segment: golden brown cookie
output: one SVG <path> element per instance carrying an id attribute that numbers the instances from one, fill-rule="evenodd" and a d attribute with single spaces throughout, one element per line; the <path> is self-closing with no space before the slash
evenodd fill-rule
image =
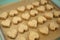
<path id="1" fill-rule="evenodd" d="M 4 12 L 0 14 L 0 19 L 6 19 L 8 17 L 8 13 L 6 12 Z"/>
<path id="2" fill-rule="evenodd" d="M 5 19 L 7 20 L 3 20 L 1 23 L 2 26 L 6 27 L 10 27 L 11 23 L 11 20 L 9 19 Z"/>
<path id="3" fill-rule="evenodd" d="M 21 6 L 17 8 L 18 11 L 23 12 L 24 12 L 26 8 L 24 7 L 26 6 Z"/>
<path id="4" fill-rule="evenodd" d="M 17 29 L 15 28 L 10 28 L 7 32 L 7 36 L 11 38 L 16 38 L 17 34 Z"/>
<path id="5" fill-rule="evenodd" d="M 36 8 L 38 9 L 37 10 L 41 12 L 44 12 L 45 10 L 45 6 L 40 6 Z"/>
<path id="6" fill-rule="evenodd" d="M 39 28 L 39 32 L 43 34 L 48 34 L 49 32 L 49 30 L 47 26 L 45 25 L 40 25 Z"/>
<path id="7" fill-rule="evenodd" d="M 31 10 L 30 13 L 31 16 L 34 16 L 38 14 L 38 11 L 36 10 Z"/>
<path id="8" fill-rule="evenodd" d="M 30 31 L 29 34 L 29 40 L 38 40 L 39 38 L 39 34 L 35 31 Z"/>
<path id="9" fill-rule="evenodd" d="M 39 15 L 37 21 L 38 19 L 38 23 L 44 23 L 44 22 L 48 20 L 45 18 L 45 17 L 40 15 L 40 17 Z"/>
<path id="10" fill-rule="evenodd" d="M 34 8 L 35 7 L 31 4 L 27 4 L 29 5 L 26 5 L 26 9 L 30 10 Z"/>
<path id="11" fill-rule="evenodd" d="M 53 13 L 51 12 L 45 12 L 44 17 L 46 17 L 48 19 L 52 19 L 53 17 Z"/>
<path id="12" fill-rule="evenodd" d="M 40 3 L 37 1 L 36 1 L 32 3 L 32 5 L 37 6 L 39 6 Z"/>
<path id="13" fill-rule="evenodd" d="M 52 10 L 54 8 L 53 5 L 49 4 L 46 4 L 46 9 L 48 10 Z"/>
<path id="14" fill-rule="evenodd" d="M 26 20 L 27 20 L 31 17 L 30 16 L 29 12 L 24 12 L 26 13 L 23 13 L 21 17 Z"/>
<path id="15" fill-rule="evenodd" d="M 54 14 L 54 17 L 59 17 L 60 15 L 60 11 L 55 10 L 53 14 Z"/>
<path id="16" fill-rule="evenodd" d="M 14 9 L 15 10 L 11 10 L 9 13 L 10 16 L 13 16 L 18 15 L 18 11 Z"/>
<path id="17" fill-rule="evenodd" d="M 19 34 L 15 40 L 28 40 L 23 36 L 19 36 Z"/>
<path id="18" fill-rule="evenodd" d="M 41 4 L 47 4 L 48 1 L 46 0 L 41 0 Z"/>
<path id="19" fill-rule="evenodd" d="M 49 28 L 49 29 L 55 31 L 58 27 L 59 29 L 59 26 L 56 22 L 52 21 L 51 23 L 50 21 Z"/>
<path id="20" fill-rule="evenodd" d="M 14 18 L 13 16 L 12 23 L 17 24 L 22 21 L 22 18 L 17 16 L 15 16 Z"/>
<path id="21" fill-rule="evenodd" d="M 28 23 L 29 26 L 33 28 L 37 27 L 37 20 L 33 19 L 34 20 L 29 20 Z"/>
<path id="22" fill-rule="evenodd" d="M 20 23 L 18 26 L 18 30 L 21 34 L 22 33 L 28 30 L 28 25 L 23 23 Z"/>

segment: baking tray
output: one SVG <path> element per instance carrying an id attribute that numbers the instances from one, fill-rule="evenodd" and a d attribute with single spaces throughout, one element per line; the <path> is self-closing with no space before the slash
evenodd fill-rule
<path id="1" fill-rule="evenodd" d="M 3 32 L 0 26 L 0 40 L 5 40 L 5 37 Z"/>
<path id="2" fill-rule="evenodd" d="M 4 7 L 0 7 L 0 13 L 5 11 L 9 11 L 8 12 L 12 9 L 16 9 L 18 7 L 22 5 L 26 5 L 31 3 L 35 1 L 41 1 L 39 0 L 22 0 L 21 2 L 15 3 Z M 51 31 L 50 30 L 49 35 L 44 35 L 40 34 L 40 40 L 54 40 L 59 37 L 60 37 L 60 27 L 59 29 L 55 31 Z M 11 39 L 7 37 L 5 33 L 8 32 L 6 31 L 10 29 L 2 27 L 1 27 L 5 36 L 5 39 L 8 40 L 13 40 L 15 39 Z M 48 1 L 49 1 L 50 0 L 48 0 Z M 1 21 L 1 20 L 0 19 L 0 21 Z M 25 34 L 26 34 L 26 33 L 25 32 Z"/>

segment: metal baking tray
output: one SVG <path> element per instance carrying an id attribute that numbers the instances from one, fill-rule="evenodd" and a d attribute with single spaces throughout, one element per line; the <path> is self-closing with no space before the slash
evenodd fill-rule
<path id="1" fill-rule="evenodd" d="M 30 2 L 39 1 L 41 0 L 23 0 L 20 2 L 16 3 L 6 6 L 0 8 L 0 13 L 6 11 L 10 11 L 11 9 L 15 9 L 15 8 L 20 6 L 21 5 L 26 5 L 32 3 Z M 54 31 L 50 31 L 49 35 L 41 35 L 40 33 L 41 38 L 40 36 L 40 40 L 54 40 L 59 37 L 60 37 L 60 27 L 58 30 Z M 8 29 L 3 27 L 0 28 L 2 29 L 3 33 L 0 33 L 4 36 L 6 37 L 3 37 L 3 40 L 7 39 L 5 40 L 13 40 L 15 39 L 11 39 L 6 36 L 6 34 L 5 34 Z M 4 38 L 5 38 L 5 39 L 4 39 Z"/>

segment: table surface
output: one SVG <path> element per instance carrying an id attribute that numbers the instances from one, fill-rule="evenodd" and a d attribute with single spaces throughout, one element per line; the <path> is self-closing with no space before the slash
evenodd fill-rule
<path id="1" fill-rule="evenodd" d="M 51 0 L 54 4 L 60 8 L 60 0 Z"/>

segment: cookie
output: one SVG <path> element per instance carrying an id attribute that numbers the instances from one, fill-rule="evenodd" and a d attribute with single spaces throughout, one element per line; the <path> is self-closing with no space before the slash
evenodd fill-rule
<path id="1" fill-rule="evenodd" d="M 6 36 L 7 35 L 9 37 L 14 39 L 15 37 L 16 39 L 17 34 L 17 30 L 14 28 L 10 28 L 7 32 Z"/>
<path id="2" fill-rule="evenodd" d="M 28 30 L 28 25 L 23 23 L 20 23 L 18 26 L 18 31 L 21 33 L 23 33 Z"/>
<path id="3" fill-rule="evenodd" d="M 45 25 L 40 25 L 39 28 L 39 32 L 43 34 L 48 34 L 49 32 L 49 30 L 47 26 Z"/>
<path id="4" fill-rule="evenodd" d="M 49 27 L 50 30 L 54 31 L 59 28 L 59 25 L 55 22 L 51 21 L 53 22 L 50 22 Z"/>
<path id="5" fill-rule="evenodd" d="M 41 12 L 44 12 L 45 10 L 45 6 L 40 6 L 36 8 L 38 9 L 37 10 Z"/>
<path id="6" fill-rule="evenodd" d="M 41 0 L 41 4 L 44 5 L 42 4 L 47 4 L 47 0 Z"/>
<path id="7" fill-rule="evenodd" d="M 21 17 L 26 20 L 27 20 L 31 17 L 30 16 L 29 12 L 24 12 L 26 13 L 23 13 Z"/>
<path id="8" fill-rule="evenodd" d="M 13 16 L 18 15 L 18 11 L 16 10 L 11 10 L 9 13 L 10 16 Z"/>
<path id="9" fill-rule="evenodd" d="M 5 19 L 7 20 L 3 20 L 1 23 L 2 26 L 6 27 L 10 27 L 11 23 L 11 20 L 9 19 Z"/>
<path id="10" fill-rule="evenodd" d="M 30 31 L 29 34 L 29 40 L 39 40 L 39 36 L 38 32 L 34 31 Z"/>
<path id="11" fill-rule="evenodd" d="M 51 12 L 45 12 L 44 17 L 46 17 L 48 19 L 52 19 L 53 17 L 53 13 Z"/>
<path id="12" fill-rule="evenodd" d="M 49 4 L 46 4 L 46 9 L 48 10 L 52 10 L 54 8 L 53 5 Z"/>
<path id="13" fill-rule="evenodd" d="M 37 6 L 39 6 L 40 3 L 37 1 L 36 1 L 32 3 L 32 5 Z"/>
<path id="14" fill-rule="evenodd" d="M 28 25 L 33 28 L 36 28 L 37 26 L 37 20 L 33 19 L 28 21 Z"/>
<path id="15" fill-rule="evenodd" d="M 60 11 L 55 10 L 53 13 L 54 17 L 59 17 L 60 15 Z"/>
<path id="16" fill-rule="evenodd" d="M 0 19 L 6 19 L 8 17 L 8 13 L 6 12 L 4 12 L 0 14 Z"/>
<path id="17" fill-rule="evenodd" d="M 25 40 L 27 39 L 23 36 L 19 36 L 19 34 L 15 40 Z"/>
<path id="18" fill-rule="evenodd" d="M 34 16 L 38 14 L 38 11 L 36 10 L 31 10 L 30 13 L 31 16 Z"/>
<path id="19" fill-rule="evenodd" d="M 17 8 L 18 11 L 23 12 L 24 12 L 26 8 L 24 7 L 26 6 L 21 6 Z"/>
<path id="20" fill-rule="evenodd" d="M 22 18 L 17 16 L 15 16 L 14 18 L 13 16 L 12 23 L 17 24 L 22 21 Z"/>
<path id="21" fill-rule="evenodd" d="M 40 15 L 40 17 L 39 15 L 37 19 L 39 24 L 40 22 L 41 24 L 47 21 L 47 19 L 43 16 Z"/>
<path id="22" fill-rule="evenodd" d="M 31 4 L 27 4 L 29 5 L 26 5 L 26 9 L 30 10 L 34 8 L 35 7 Z"/>

